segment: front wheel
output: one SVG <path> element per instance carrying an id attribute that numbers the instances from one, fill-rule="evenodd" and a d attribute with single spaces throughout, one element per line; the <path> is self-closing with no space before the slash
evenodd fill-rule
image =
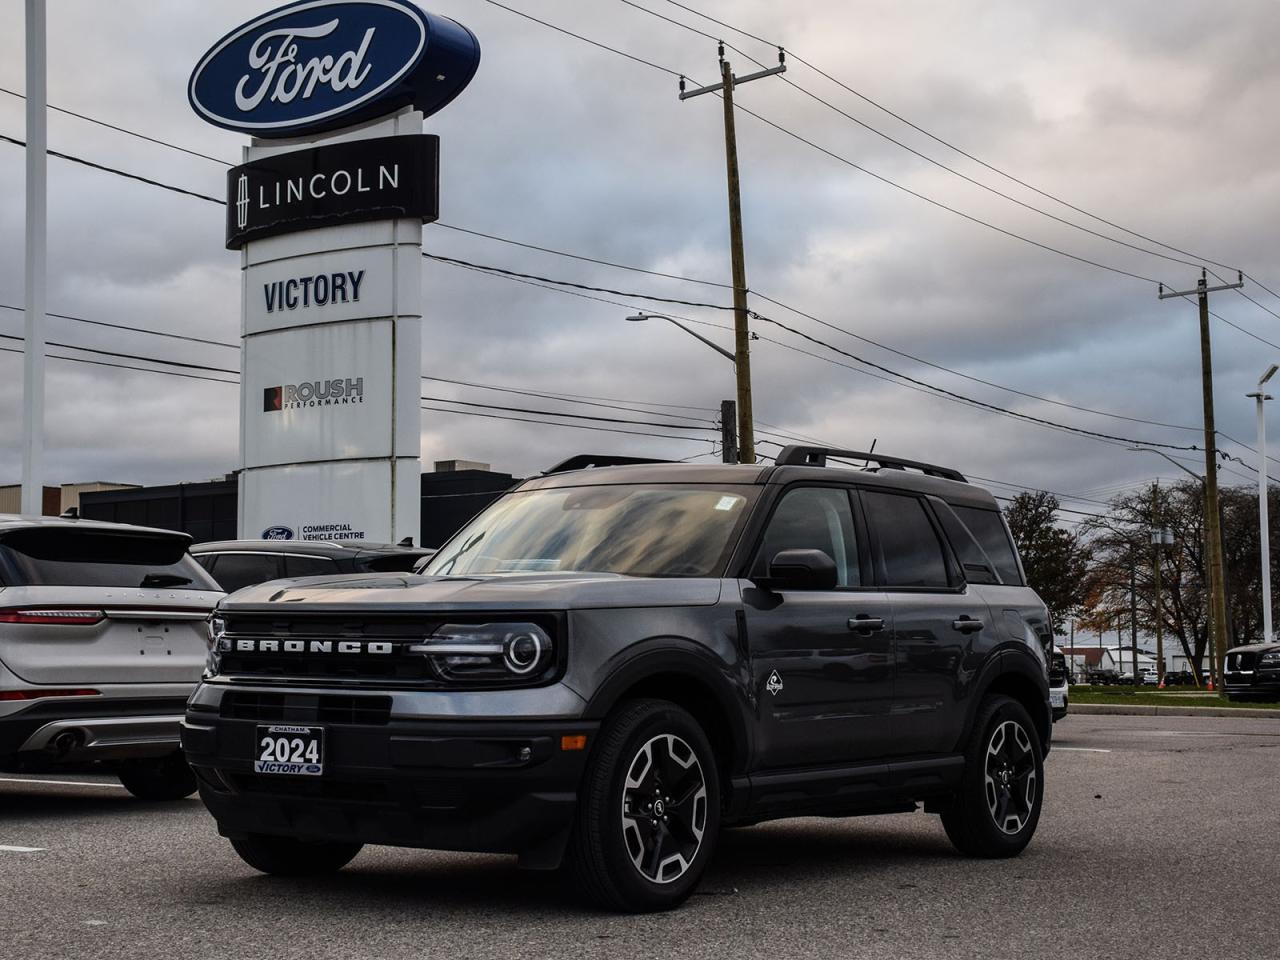
<path id="1" fill-rule="evenodd" d="M 951 842 L 962 853 L 974 857 L 997 858 L 1016 856 L 1028 845 L 1035 831 L 1042 809 L 1044 785 L 1042 748 L 1035 727 L 1023 705 L 1006 696 L 992 696 L 981 705 L 965 755 L 965 768 L 958 793 L 942 813 L 942 823 Z"/>
<path id="2" fill-rule="evenodd" d="M 182 754 L 177 751 L 162 758 L 126 761 L 115 772 L 125 788 L 137 798 L 150 801 L 173 801 L 185 798 L 196 792 L 197 784 L 195 777 Z"/>
<path id="3" fill-rule="evenodd" d="M 362 849 L 361 843 L 311 842 L 293 838 L 260 834 L 240 834 L 229 838 L 238 855 L 250 866 L 264 873 L 277 876 L 317 876 L 335 872 L 348 864 Z"/>
<path id="4" fill-rule="evenodd" d="M 585 775 L 574 832 L 567 853 L 566 869 L 580 892 L 605 907 L 630 912 L 645 912 L 672 908 L 685 900 L 695 889 L 711 855 L 720 822 L 720 784 L 710 743 L 697 721 L 678 705 L 660 700 L 640 700 L 624 704 L 603 728 Z"/>

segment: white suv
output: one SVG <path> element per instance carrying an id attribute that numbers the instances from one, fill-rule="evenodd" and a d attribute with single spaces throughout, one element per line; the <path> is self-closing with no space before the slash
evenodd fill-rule
<path id="1" fill-rule="evenodd" d="M 0 770 L 36 770 L 67 763 L 104 762 L 133 794 L 144 799 L 178 799 L 194 792 L 196 784 L 179 751 L 179 727 L 186 700 L 200 678 L 207 657 L 206 619 L 223 592 L 188 552 L 191 537 L 171 531 L 62 518 L 31 518 L 0 514 Z"/>

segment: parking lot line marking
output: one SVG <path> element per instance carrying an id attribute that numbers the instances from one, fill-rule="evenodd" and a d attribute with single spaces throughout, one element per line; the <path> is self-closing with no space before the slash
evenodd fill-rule
<path id="1" fill-rule="evenodd" d="M 1111 753 L 1111 749 L 1075 747 L 1066 746 L 1054 746 L 1051 752 L 1059 752 L 1063 751 L 1078 752 L 1107 753 Z"/>
<path id="2" fill-rule="evenodd" d="M 18 783 L 48 785 L 61 785 L 91 787 L 100 787 L 112 789 L 125 789 L 121 784 L 102 782 L 72 781 L 56 779 L 19 778 L 11 777 L 0 777 L 0 783 Z"/>
<path id="3" fill-rule="evenodd" d="M 46 848 L 42 848 L 7 845 L 0 845 L 0 852 L 26 853 L 41 852 Z"/>

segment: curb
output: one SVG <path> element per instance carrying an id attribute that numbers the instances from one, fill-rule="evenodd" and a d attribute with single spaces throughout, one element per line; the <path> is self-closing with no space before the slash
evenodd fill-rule
<path id="1" fill-rule="evenodd" d="M 1069 703 L 1068 717 L 1074 714 L 1079 715 L 1144 716 L 1224 717 L 1280 719 L 1280 709 L 1223 707 L 1203 707 Z"/>

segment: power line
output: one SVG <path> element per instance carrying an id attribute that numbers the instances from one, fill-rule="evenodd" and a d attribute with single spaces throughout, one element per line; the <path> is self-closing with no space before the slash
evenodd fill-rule
<path id="1" fill-rule="evenodd" d="M 1205 261 L 1193 261 L 1171 255 L 1110 236 L 1059 216 L 1004 192 L 962 172 L 932 157 L 851 114 L 785 76 L 779 78 L 794 89 L 847 120 L 926 162 L 968 183 L 1014 204 L 1066 226 L 1102 240 L 1117 244 L 1135 251 L 1192 267 L 1201 267 Z M 643 6 L 633 0 L 619 0 L 626 5 L 703 37 L 711 39 L 719 39 L 712 35 Z M 764 68 L 763 63 L 743 51 L 733 48 L 757 66 Z"/>
<path id="2" fill-rule="evenodd" d="M 1146 424 L 1193 431 L 1197 428 L 1134 417 L 1102 411 L 1044 397 L 969 375 L 905 352 L 823 321 L 803 311 L 770 297 L 757 293 L 758 297 L 797 314 L 890 352 L 974 382 L 1039 401 L 1097 415 Z M 448 227 L 455 230 L 545 252 L 613 267 L 725 288 L 727 285 L 705 280 L 679 277 L 628 265 L 618 264 L 529 244 L 457 227 Z M 168 190 L 225 205 L 224 201 L 76 157 L 51 151 L 53 155 L 105 172 L 119 175 Z M 716 305 L 676 299 L 624 293 L 582 285 L 580 289 L 590 289 L 665 303 L 721 309 L 732 309 Z M 423 256 L 480 270 L 490 269 L 500 273 L 503 268 L 489 267 L 423 252 Z M 1212 312 L 1212 316 L 1258 341 L 1280 350 L 1279 346 Z M 157 332 L 156 335 L 167 336 L 234 348 L 235 344 Z M 24 142 L 0 134 L 0 138 L 15 144 L 25 146 Z M 521 277 L 532 280 L 535 276 L 510 272 L 511 277 Z M 104 321 L 80 321 L 108 326 Z M 556 281 L 568 286 L 574 285 L 566 281 Z"/>
<path id="3" fill-rule="evenodd" d="M 232 166 L 229 162 L 179 145 L 160 140 L 132 130 L 105 121 L 54 105 L 46 104 L 46 108 L 106 128 L 125 134 L 150 143 L 176 150 L 189 155 L 214 162 L 226 166 Z M 0 93 L 4 93 L 19 99 L 26 100 L 25 95 L 0 86 Z"/>
<path id="4" fill-rule="evenodd" d="M 574 423 L 558 423 L 541 420 L 468 410 L 459 410 L 422 404 L 421 409 L 437 412 L 533 424 L 627 435 L 706 443 L 715 443 L 710 438 L 670 435 L 650 432 L 626 430 Z"/>
<path id="5" fill-rule="evenodd" d="M 1235 269 L 1225 264 L 1160 241 L 1095 214 L 1017 177 L 920 126 L 828 73 L 788 48 L 788 56 L 844 90 L 912 129 L 985 168 L 1035 193 L 1096 221 L 1155 245 L 1201 262 L 1228 269 Z M 665 0 L 670 4 L 741 35 L 772 47 L 778 45 L 724 21 L 718 20 L 702 12 L 675 0 Z"/>
<path id="6" fill-rule="evenodd" d="M 221 205 L 225 205 L 225 201 L 212 196 L 189 190 L 116 168 L 102 165 L 82 158 L 52 150 L 46 150 L 49 155 L 101 171 L 124 177 L 166 190 Z M 0 140 L 26 148 L 26 141 L 0 133 Z"/>
<path id="7" fill-rule="evenodd" d="M 652 426 L 679 430 L 705 432 L 717 429 L 710 426 L 699 426 L 656 421 L 643 421 L 584 414 L 558 412 L 539 409 L 490 404 L 423 395 L 419 400 L 437 403 L 449 403 L 472 408 L 551 416 L 606 423 L 629 424 L 644 426 Z"/>

